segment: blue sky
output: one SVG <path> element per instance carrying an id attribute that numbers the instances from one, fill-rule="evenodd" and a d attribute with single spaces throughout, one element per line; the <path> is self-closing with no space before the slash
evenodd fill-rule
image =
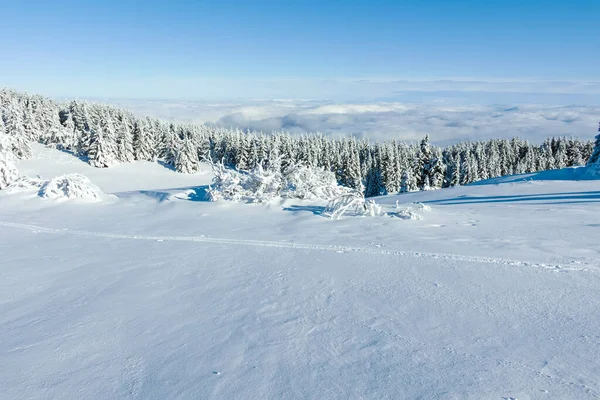
<path id="1" fill-rule="evenodd" d="M 116 0 L 94 1 L 79 0 L 31 1 L 0 0 L 0 44 L 4 55 L 0 64 L 0 85 L 57 96 L 151 97 L 155 98 L 282 97 L 363 97 L 384 98 L 422 88 L 410 82 L 432 82 L 443 80 L 463 83 L 457 90 L 490 83 L 495 84 L 493 91 L 503 91 L 504 82 L 538 82 L 536 88 L 524 85 L 522 91 L 560 91 L 597 97 L 600 92 L 598 85 L 585 82 L 600 82 L 600 1 L 511 0 L 465 1 L 438 0 L 352 1 L 279 0 L 163 1 Z M 555 81 L 564 82 L 559 90 Z"/>

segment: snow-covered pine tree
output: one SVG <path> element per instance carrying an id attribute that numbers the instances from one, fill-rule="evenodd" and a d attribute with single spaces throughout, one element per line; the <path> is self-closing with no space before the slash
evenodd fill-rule
<path id="1" fill-rule="evenodd" d="M 449 187 L 454 186 L 460 184 L 460 157 L 457 153 L 456 149 L 447 149 L 444 153 L 443 157 L 444 163 L 446 167 L 444 178 L 443 187 Z"/>
<path id="2" fill-rule="evenodd" d="M 19 173 L 16 167 L 12 161 L 10 156 L 0 153 L 0 190 L 4 189 L 16 181 L 19 177 Z"/>
<path id="3" fill-rule="evenodd" d="M 27 104 L 22 107 L 23 117 L 22 116 L 23 129 L 22 133 L 28 141 L 40 141 L 43 143 L 48 143 L 46 132 L 42 128 L 41 124 L 39 124 L 36 117 L 40 118 L 39 117 L 40 113 L 36 113 L 34 106 L 32 101 L 28 101 Z"/>
<path id="4" fill-rule="evenodd" d="M 401 180 L 400 171 L 395 168 L 398 163 L 397 158 L 398 156 L 396 147 L 391 143 L 387 143 L 383 145 L 381 157 L 382 173 L 387 194 L 388 193 L 398 193 L 400 189 L 400 182 Z"/>
<path id="5" fill-rule="evenodd" d="M 364 190 L 361 173 L 360 162 L 356 141 L 353 139 L 345 142 L 345 148 L 342 157 L 342 170 L 340 183 L 345 186 L 358 190 L 362 193 Z"/>
<path id="6" fill-rule="evenodd" d="M 429 165 L 432 159 L 432 155 L 431 146 L 429 140 L 429 135 L 426 135 L 421 141 L 420 143 L 418 159 L 418 176 L 416 177 L 419 188 L 424 189 L 428 186 L 429 180 Z"/>
<path id="7" fill-rule="evenodd" d="M 556 151 L 554 155 L 556 168 L 561 169 L 567 167 L 568 163 L 566 140 L 565 138 L 558 138 L 556 145 Z"/>
<path id="8" fill-rule="evenodd" d="M 407 169 L 402 172 L 400 187 L 400 193 L 406 193 L 415 191 L 419 190 L 417 181 L 413 173 L 412 169 Z"/>
<path id="9" fill-rule="evenodd" d="M 175 168 L 177 172 L 192 174 L 198 172 L 200 169 L 198 156 L 197 151 L 191 139 L 187 138 L 181 142 L 176 151 L 175 164 Z"/>
<path id="10" fill-rule="evenodd" d="M 7 108 L 5 109 L 6 123 L 5 129 L 7 134 L 13 137 L 13 153 L 16 158 L 23 159 L 31 157 L 32 151 L 27 138 L 26 135 L 23 123 L 23 112 L 20 104 L 15 99 L 7 104 Z"/>
<path id="11" fill-rule="evenodd" d="M 136 160 L 151 161 L 155 161 L 155 146 L 154 139 L 148 130 L 145 122 L 141 120 L 137 120 L 134 122 L 133 135 L 133 143 L 134 155 Z"/>
<path id="12" fill-rule="evenodd" d="M 419 163 L 419 170 L 418 183 L 420 187 L 426 190 L 432 189 L 441 188 L 444 175 L 444 170 L 441 161 L 441 153 L 438 148 L 432 148 L 432 147 L 429 141 L 429 135 L 426 135 L 420 144 L 420 152 L 418 161 Z"/>
<path id="13" fill-rule="evenodd" d="M 600 164 L 600 133 L 595 137 L 595 144 L 594 149 L 592 154 L 588 160 L 587 165 L 598 164 Z M 599 125 L 598 132 L 600 132 L 600 124 Z"/>
<path id="14" fill-rule="evenodd" d="M 0 109 L 0 135 L 5 135 L 6 133 L 6 128 L 3 116 L 3 111 L 4 110 Z M 0 105 L 1 107 L 1 102 Z"/>
<path id="15" fill-rule="evenodd" d="M 364 187 L 364 193 L 365 197 L 372 197 L 381 195 L 385 194 L 385 187 L 384 187 L 380 169 L 373 158 L 370 151 L 366 155 L 364 163 L 365 167 L 363 183 Z"/>
<path id="16" fill-rule="evenodd" d="M 567 166 L 578 166 L 586 164 L 581 153 L 580 143 L 578 140 L 570 139 L 567 143 Z"/>
<path id="17" fill-rule="evenodd" d="M 434 148 L 432 151 L 432 158 L 428 166 L 428 170 L 430 183 L 432 189 L 438 189 L 442 187 L 445 169 L 445 167 L 442 161 L 442 156 L 440 148 Z"/>
<path id="18" fill-rule="evenodd" d="M 159 141 L 158 157 L 164 160 L 167 164 L 171 165 L 175 165 L 175 158 L 176 150 L 178 143 L 175 125 L 171 123 L 167 126 L 163 125 L 160 130 L 159 135 L 160 140 Z"/>
<path id="19" fill-rule="evenodd" d="M 89 137 L 88 163 L 92 166 L 98 168 L 104 168 L 108 167 L 116 162 L 114 157 L 116 152 L 115 145 L 112 140 L 107 140 L 107 138 L 101 127 L 96 127 L 91 130 Z"/>
<path id="20" fill-rule="evenodd" d="M 133 137 L 129 129 L 129 127 L 125 120 L 118 125 L 116 134 L 117 138 L 117 152 L 119 161 L 126 163 L 131 162 L 135 160 L 133 145 Z"/>
<path id="21" fill-rule="evenodd" d="M 543 144 L 541 148 L 542 157 L 541 160 L 543 164 L 542 169 L 547 170 L 551 170 L 556 168 L 556 164 L 553 152 L 552 145 L 555 140 L 554 138 L 550 139 L 546 139 Z"/>

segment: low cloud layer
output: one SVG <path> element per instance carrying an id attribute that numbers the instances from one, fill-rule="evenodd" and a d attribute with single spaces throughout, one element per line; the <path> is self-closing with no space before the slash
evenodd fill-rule
<path id="1" fill-rule="evenodd" d="M 531 105 L 504 106 L 492 105 L 465 105 L 380 103 L 325 103 L 309 101 L 282 101 L 230 103 L 169 102 L 161 101 L 119 101 L 118 104 L 140 115 L 152 116 L 167 120 L 198 123 L 233 128 L 237 127 L 267 132 L 283 130 L 298 134 L 316 132 L 328 135 L 351 135 L 376 141 L 394 138 L 409 141 L 418 140 L 427 133 L 438 144 L 446 144 L 464 140 L 519 137 L 537 142 L 551 136 L 566 136 L 592 139 L 596 133 L 597 125 L 600 118 L 600 106 L 565 106 Z"/>
<path id="2" fill-rule="evenodd" d="M 84 93 L 88 96 L 122 98 L 133 95 L 138 98 L 184 99 L 205 100 L 229 100 L 234 99 L 247 101 L 261 99 L 312 99 L 344 103 L 351 102 L 436 102 L 440 101 L 456 103 L 495 104 L 501 103 L 512 104 L 534 103 L 541 104 L 600 104 L 600 81 L 594 80 L 486 79 L 467 78 L 421 79 L 404 79 L 395 77 L 361 78 L 304 78 L 300 77 L 238 78 L 159 77 L 132 77 L 122 80 L 113 80 L 89 87 L 79 84 L 48 86 L 52 83 L 41 86 L 45 92 L 69 97 Z M 20 89 L 30 89 L 26 86 Z"/>

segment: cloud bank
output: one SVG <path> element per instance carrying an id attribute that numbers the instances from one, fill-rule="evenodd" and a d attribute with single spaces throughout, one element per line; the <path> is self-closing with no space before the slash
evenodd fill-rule
<path id="1" fill-rule="evenodd" d="M 242 78 L 214 78 L 170 77 L 157 76 L 153 77 L 131 77 L 127 79 L 112 78 L 106 81 L 98 80 L 92 85 L 76 82 L 67 86 L 51 82 L 42 85 L 46 94 L 71 97 L 81 95 L 110 98 L 137 98 L 188 99 L 208 101 L 274 99 L 313 99 L 340 102 L 440 102 L 486 104 L 518 104 L 527 103 L 550 104 L 600 104 L 600 80 L 561 80 L 446 78 L 440 79 L 402 79 L 393 77 L 361 78 L 304 78 L 300 77 Z M 26 86 L 18 89 L 32 89 Z"/>
<path id="2" fill-rule="evenodd" d="M 167 120 L 198 123 L 231 128 L 236 127 L 266 132 L 283 130 L 298 134 L 318 132 L 328 135 L 350 135 L 375 141 L 390 139 L 416 141 L 428 133 L 437 144 L 447 144 L 465 140 L 480 140 L 492 138 L 509 138 L 517 136 L 537 143 L 550 136 L 563 136 L 593 139 L 600 116 L 600 106 L 560 106 L 535 104 L 508 106 L 492 105 L 455 105 L 443 104 L 383 102 L 357 103 L 344 103 L 305 101 L 261 101 L 230 103 L 222 103 L 147 101 L 111 101 L 140 115 L 156 117 Z"/>

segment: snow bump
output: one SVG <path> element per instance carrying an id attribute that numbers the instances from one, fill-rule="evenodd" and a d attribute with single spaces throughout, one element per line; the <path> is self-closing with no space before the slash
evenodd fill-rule
<path id="1" fill-rule="evenodd" d="M 39 191 L 39 196 L 43 198 L 55 200 L 60 200 L 79 199 L 91 201 L 102 201 L 106 196 L 102 190 L 91 182 L 86 176 L 79 174 L 66 174 L 52 179 L 43 184 Z"/>

